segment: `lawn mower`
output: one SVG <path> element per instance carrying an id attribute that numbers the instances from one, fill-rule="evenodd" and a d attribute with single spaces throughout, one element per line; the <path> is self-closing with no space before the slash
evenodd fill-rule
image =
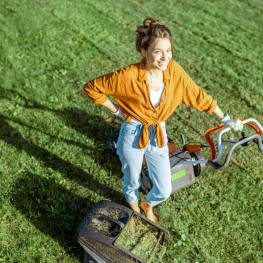
<path id="1" fill-rule="evenodd" d="M 222 124 L 209 129 L 205 132 L 204 136 L 208 144 L 202 144 L 198 145 L 188 144 L 185 143 L 184 135 L 181 135 L 183 145 L 181 150 L 176 147 L 172 139 L 168 136 L 169 157 L 171 170 L 172 194 L 179 190 L 179 189 L 187 187 L 195 182 L 195 178 L 203 174 L 206 168 L 207 164 L 211 165 L 214 169 L 224 169 L 228 164 L 232 154 L 236 147 L 241 146 L 247 147 L 252 142 L 256 143 L 260 151 L 263 151 L 263 146 L 262 139 L 263 129 L 259 122 L 255 119 L 251 118 L 245 119 L 239 118 L 242 122 L 242 123 L 247 125 L 254 129 L 254 134 L 248 137 L 247 138 L 245 132 L 240 133 L 242 137 L 238 140 L 222 141 L 221 137 L 225 133 L 230 131 L 231 129 Z M 146 160 L 144 158 L 140 175 L 141 187 L 146 194 L 152 189 L 152 182 L 149 176 Z M 117 135 L 112 135 L 107 138 L 107 147 L 112 153 L 116 153 L 117 147 Z M 225 158 L 224 162 L 221 165 L 219 162 L 223 154 L 223 146 L 227 145 L 232 145 Z M 210 156 L 208 160 L 204 158 L 201 152 L 204 148 L 210 148 Z M 211 139 L 211 134 L 215 132 L 219 132 L 217 136 L 217 144 Z M 218 156 L 217 156 L 216 146 L 218 149 Z"/>
<path id="2" fill-rule="evenodd" d="M 84 263 L 121 263 L 125 262 L 136 263 L 147 263 L 152 262 L 154 252 L 159 245 L 163 244 L 165 236 L 169 233 L 167 230 L 156 224 L 144 216 L 133 211 L 131 209 L 110 201 L 102 200 L 90 211 L 78 227 L 75 237 L 76 239 L 84 249 Z M 250 118 L 246 120 L 239 118 L 243 123 L 254 129 L 254 134 L 247 137 L 244 132 L 240 133 L 242 137 L 238 140 L 222 141 L 222 135 L 230 131 L 230 128 L 226 127 L 222 124 L 207 130 L 204 135 L 208 144 L 192 145 L 194 144 L 185 144 L 185 140 L 183 135 L 181 135 L 183 145 L 181 150 L 176 147 L 169 135 L 168 137 L 169 154 L 171 171 L 172 193 L 177 191 L 194 183 L 196 177 L 200 176 L 205 170 L 207 164 L 211 165 L 214 169 L 224 169 L 228 164 L 232 154 L 236 147 L 241 146 L 246 147 L 252 143 L 256 143 L 260 151 L 263 151 L 263 129 L 257 120 Z M 142 189 L 147 193 L 151 190 L 152 184 L 148 172 L 146 160 L 144 159 L 142 164 L 142 168 L 140 177 Z M 112 135 L 107 138 L 107 147 L 111 152 L 116 154 L 117 136 Z M 221 165 L 219 162 L 223 155 L 223 146 L 227 145 L 232 146 L 224 158 L 224 162 Z M 201 153 L 204 148 L 210 148 L 210 155 L 209 159 L 205 159 Z M 218 131 L 216 144 L 212 139 L 211 134 Z M 140 232 L 141 224 L 145 232 Z M 148 235 L 147 243 L 143 239 Z M 146 245 L 148 246 L 143 251 L 142 247 Z M 139 234 L 135 237 L 133 233 Z M 145 251 L 150 251 L 146 255 Z M 218 150 L 218 156 L 217 154 L 216 146 Z M 132 231 L 133 228 L 137 230 Z"/>

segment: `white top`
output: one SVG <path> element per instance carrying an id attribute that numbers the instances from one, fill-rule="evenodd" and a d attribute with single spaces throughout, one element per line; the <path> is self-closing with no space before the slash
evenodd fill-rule
<path id="1" fill-rule="evenodd" d="M 154 107 L 155 108 L 159 106 L 160 102 L 164 89 L 164 87 L 158 90 L 159 91 L 150 90 L 150 98 L 151 102 Z"/>
<path id="2" fill-rule="evenodd" d="M 159 91 L 150 90 L 150 99 L 153 106 L 155 108 L 159 106 L 160 102 L 164 89 L 164 87 L 158 90 Z M 138 121 L 138 120 L 131 116 L 132 122 L 140 124 L 142 123 Z"/>

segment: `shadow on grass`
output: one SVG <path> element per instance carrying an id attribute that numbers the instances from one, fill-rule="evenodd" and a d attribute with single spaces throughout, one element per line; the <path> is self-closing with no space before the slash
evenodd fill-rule
<path id="1" fill-rule="evenodd" d="M 11 198 L 12 205 L 28 218 L 39 230 L 45 234 L 50 236 L 60 244 L 68 252 L 72 254 L 81 261 L 83 256 L 81 252 L 82 251 L 73 238 L 78 225 L 85 216 L 87 211 L 95 204 L 90 200 L 76 195 L 65 189 L 55 182 L 53 178 L 45 178 L 29 172 L 23 172 L 13 186 L 14 188 L 13 194 Z"/>
<path id="2" fill-rule="evenodd" d="M 29 156 L 33 156 L 44 163 L 45 167 L 49 167 L 58 172 L 62 174 L 69 179 L 76 182 L 86 188 L 96 193 L 99 193 L 103 197 L 107 199 L 111 199 L 112 201 L 125 202 L 123 195 L 121 191 L 117 191 L 113 189 L 105 184 L 103 184 L 96 180 L 94 180 L 92 175 L 88 173 L 57 156 L 27 140 L 23 138 L 21 134 L 10 126 L 2 116 L 0 126 L 0 139 L 11 145 L 15 146 L 17 149 L 25 151 Z"/>
<path id="3" fill-rule="evenodd" d="M 76 254 L 80 258 L 80 249 L 73 240 L 73 236 L 77 226 L 84 217 L 87 211 L 94 204 L 91 200 L 82 198 L 70 192 L 59 185 L 52 178 L 45 178 L 28 172 L 22 175 L 14 185 L 14 193 L 12 199 L 12 204 L 22 213 L 41 231 L 59 242 L 66 250 Z M 42 132 L 44 134 L 54 137 L 56 135 L 49 134 L 47 130 L 41 130 L 41 127 L 32 127 L 24 123 L 17 118 L 10 117 L 0 116 L 0 140 L 4 141 L 8 144 L 24 152 L 42 162 L 44 166 L 60 173 L 64 177 L 69 179 L 97 194 L 104 199 L 108 199 L 121 204 L 127 204 L 121 189 L 119 191 L 107 185 L 107 183 L 102 183 L 95 179 L 93 175 L 88 173 L 80 168 L 39 146 L 23 136 L 20 132 L 12 127 L 9 123 L 11 121 L 23 126 Z M 94 154 L 90 157 L 103 168 L 109 170 L 114 175 L 116 175 L 116 171 L 120 165 L 118 157 L 107 153 L 106 148 L 101 147 L 105 138 L 105 134 L 111 134 L 114 127 L 106 122 L 101 117 L 89 115 L 77 108 L 70 108 L 63 110 L 54 110 L 30 100 L 26 105 L 21 105 L 22 107 L 30 109 L 39 109 L 52 112 L 63 118 L 67 126 L 71 127 L 88 138 L 94 141 L 94 149 L 76 141 L 65 139 L 60 137 L 59 140 L 64 140 L 69 144 L 73 144 L 84 149 L 90 148 Z M 100 150 L 95 149 L 98 144 L 100 145 Z M 22 95 L 20 99 L 25 99 Z"/>
<path id="4" fill-rule="evenodd" d="M 77 132 L 82 134 L 90 140 L 93 141 L 94 146 L 91 146 L 92 156 L 94 162 L 98 164 L 106 170 L 110 172 L 114 176 L 118 176 L 121 180 L 121 168 L 121 164 L 118 156 L 111 154 L 108 150 L 106 146 L 106 140 L 109 135 L 113 134 L 118 135 L 120 127 L 120 124 L 114 120 L 108 122 L 104 119 L 99 116 L 89 114 L 82 110 L 74 107 L 75 108 L 67 108 L 60 111 L 56 111 L 58 115 L 63 115 L 64 118 L 68 126 L 76 130 Z M 83 149 L 88 148 L 85 145 Z"/>
<path id="5" fill-rule="evenodd" d="M 68 251 L 80 258 L 80 253 L 81 249 L 77 246 L 73 239 L 74 234 L 77 226 L 85 216 L 87 212 L 95 203 L 89 199 L 77 196 L 56 183 L 53 178 L 45 178 L 28 172 L 23 174 L 14 184 L 14 193 L 12 197 L 12 204 L 22 213 L 41 231 L 56 240 Z M 25 139 L 19 132 L 9 125 L 6 118 L 0 115 L 0 140 L 4 141 L 11 146 L 13 146 L 44 163 L 45 167 L 49 167 L 63 175 L 64 177 L 76 182 L 95 193 L 99 193 L 102 198 L 111 200 L 120 203 L 126 203 L 122 193 L 113 189 L 112 188 L 93 179 L 92 175 L 66 161 L 44 149 Z"/>
<path id="6" fill-rule="evenodd" d="M 117 175 L 122 181 L 121 172 L 121 164 L 118 157 L 111 154 L 107 149 L 106 144 L 106 140 L 109 135 L 113 134 L 118 135 L 119 130 L 122 122 L 115 117 L 111 120 L 107 121 L 99 116 L 90 114 L 76 107 L 65 108 L 60 110 L 50 108 L 45 105 L 42 105 L 33 99 L 26 98 L 24 95 L 17 93 L 16 94 L 20 98 L 18 99 L 23 101 L 25 105 L 19 105 L 22 107 L 29 109 L 34 109 L 46 111 L 54 113 L 65 122 L 65 125 L 73 129 L 77 132 L 82 134 L 92 141 L 94 146 L 88 146 L 83 143 L 77 141 L 71 140 L 61 137 L 59 137 L 59 140 L 62 140 L 68 144 L 74 145 L 85 150 L 89 149 L 92 154 L 91 158 L 104 169 L 108 171 L 111 175 L 115 176 Z M 9 120 L 13 121 L 28 128 L 36 130 L 40 132 L 53 138 L 56 138 L 56 135 L 48 133 L 47 129 L 41 129 L 41 127 L 35 127 L 25 124 L 18 119 L 3 117 Z M 14 94 L 10 94 L 5 91 L 2 95 L 3 98 L 9 99 L 13 99 Z"/>

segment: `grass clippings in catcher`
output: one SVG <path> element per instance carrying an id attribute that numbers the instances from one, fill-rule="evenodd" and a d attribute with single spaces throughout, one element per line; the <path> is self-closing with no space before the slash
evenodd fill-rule
<path id="1" fill-rule="evenodd" d="M 140 217 L 134 214 L 121 234 L 117 241 L 117 244 L 143 259 L 143 260 L 147 260 L 158 239 L 158 229 L 157 229 L 146 221 L 141 219 Z"/>

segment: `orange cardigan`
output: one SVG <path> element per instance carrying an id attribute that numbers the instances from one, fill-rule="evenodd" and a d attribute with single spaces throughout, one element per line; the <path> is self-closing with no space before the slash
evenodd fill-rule
<path id="1" fill-rule="evenodd" d="M 150 100 L 150 92 L 146 77 L 145 61 L 144 59 L 139 63 L 133 64 L 127 67 L 94 79 L 88 82 L 84 86 L 84 90 L 92 100 L 94 104 L 101 104 L 109 100 L 105 94 L 112 96 L 119 105 L 125 117 L 127 122 L 132 122 L 131 117 L 132 116 L 143 124 L 142 133 L 139 142 L 139 148 L 145 148 L 148 143 L 148 137 L 149 125 L 155 125 L 155 132 L 157 139 L 157 143 L 158 147 L 164 147 L 164 136 L 160 127 L 160 123 L 164 121 L 170 116 L 181 102 L 200 111 L 203 111 L 209 114 L 213 112 L 217 105 L 216 101 L 196 84 L 177 62 L 173 60 L 170 61 L 165 71 L 163 71 L 163 79 L 165 88 L 159 106 L 154 108 Z"/>

